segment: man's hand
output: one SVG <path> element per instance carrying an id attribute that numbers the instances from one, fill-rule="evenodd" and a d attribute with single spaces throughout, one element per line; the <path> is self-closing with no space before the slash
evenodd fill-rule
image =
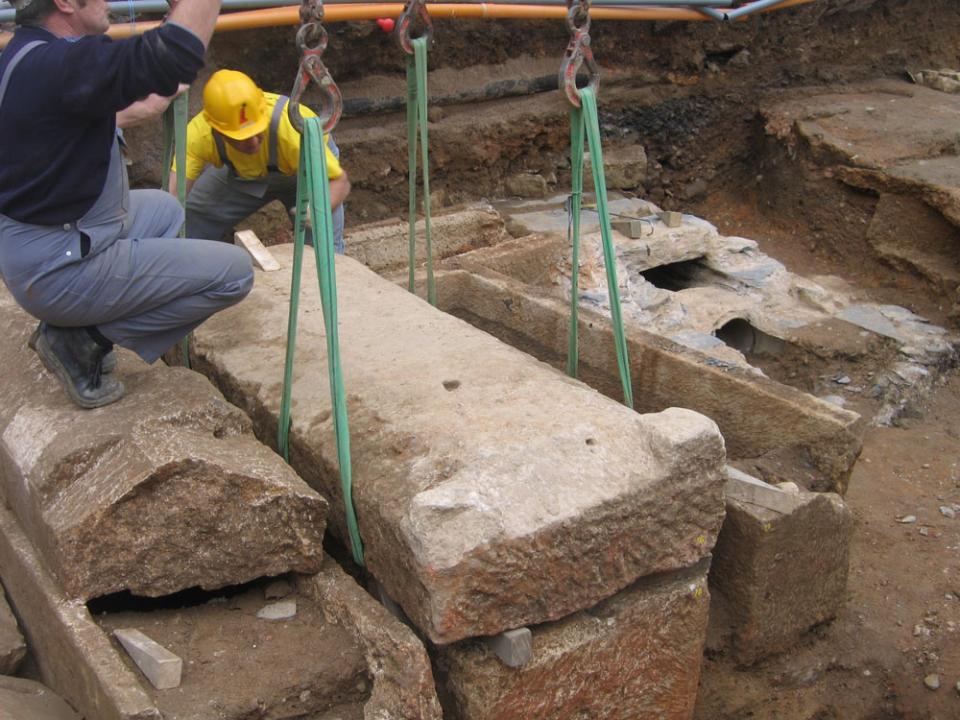
<path id="1" fill-rule="evenodd" d="M 157 94 L 152 94 L 132 104 L 117 113 L 116 118 L 117 126 L 122 129 L 126 129 L 160 117 L 174 99 L 189 89 L 189 85 L 180 84 L 176 93 L 170 96 L 161 96 Z"/>

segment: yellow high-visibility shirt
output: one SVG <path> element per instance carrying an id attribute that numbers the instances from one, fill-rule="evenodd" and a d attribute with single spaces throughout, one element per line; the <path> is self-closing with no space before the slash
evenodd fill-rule
<path id="1" fill-rule="evenodd" d="M 223 163 L 216 146 L 212 128 L 201 112 L 190 121 L 187 127 L 186 152 L 186 178 L 196 180 L 207 165 L 222 167 Z M 278 129 L 277 156 L 277 170 L 286 175 L 295 175 L 298 170 L 301 136 L 290 123 L 286 109 L 281 112 Z M 257 153 L 245 154 L 235 149 L 225 140 L 224 145 L 227 156 L 241 178 L 250 179 L 267 176 L 268 172 L 270 129 L 269 124 Z M 329 134 L 324 134 L 324 140 L 329 179 L 335 179 L 344 174 L 337 159 L 329 149 Z M 272 117 L 274 107 L 281 96 L 273 93 L 264 93 L 268 117 Z M 302 117 L 314 117 L 315 113 L 302 103 L 300 107 Z M 175 159 L 171 169 L 176 170 Z"/>

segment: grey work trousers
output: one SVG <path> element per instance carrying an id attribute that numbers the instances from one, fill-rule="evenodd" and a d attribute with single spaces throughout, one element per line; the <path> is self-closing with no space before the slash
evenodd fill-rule
<path id="1" fill-rule="evenodd" d="M 48 253 L 62 242 L 57 235 L 68 235 L 67 229 L 22 224 L 0 215 L 0 236 L 4 245 L 0 267 L 6 284 L 20 305 L 34 316 L 56 326 L 94 326 L 110 340 L 135 352 L 150 364 L 211 315 L 242 300 L 252 288 L 254 276 L 249 256 L 242 248 L 222 243 L 176 237 L 183 220 L 183 211 L 176 199 L 167 192 L 156 190 L 130 191 L 128 215 L 121 237 L 79 260 L 37 275 L 29 270 L 27 254 Z"/>
<path id="2" fill-rule="evenodd" d="M 208 166 L 194 183 L 186 203 L 186 235 L 190 237 L 220 240 L 232 233 L 234 226 L 273 200 L 280 200 L 289 211 L 296 206 L 297 176 L 288 176 L 275 172 L 262 179 L 244 180 L 232 175 L 226 165 L 220 168 Z M 344 210 L 342 205 L 332 211 L 335 251 L 342 254 L 344 250 Z M 305 239 L 306 244 L 312 245 L 312 233 L 308 227 Z"/>

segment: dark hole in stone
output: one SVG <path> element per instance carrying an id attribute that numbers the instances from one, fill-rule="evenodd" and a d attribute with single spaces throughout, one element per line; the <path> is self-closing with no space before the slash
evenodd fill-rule
<path id="1" fill-rule="evenodd" d="M 699 260 L 690 260 L 658 266 L 639 272 L 646 280 L 658 288 L 674 292 L 705 284 L 696 280 L 698 272 L 704 270 Z"/>
<path id="2" fill-rule="evenodd" d="M 741 352 L 749 359 L 753 356 L 778 357 L 784 352 L 786 346 L 785 342 L 756 328 L 744 319 L 737 318 L 728 322 L 715 332 L 715 336 L 729 346 Z"/>
<path id="3" fill-rule="evenodd" d="M 460 387 L 461 384 L 459 380 L 446 380 L 442 383 L 444 388 L 448 391 L 452 391 Z"/>
<path id="4" fill-rule="evenodd" d="M 209 602 L 225 600 L 244 593 L 255 587 L 263 586 L 277 578 L 261 578 L 244 584 L 228 586 L 211 591 L 195 587 L 160 597 L 147 597 L 135 595 L 128 591 L 119 592 L 92 599 L 87 603 L 88 610 L 93 615 L 104 613 L 114 613 L 130 611 L 142 612 L 193 607 L 205 604 Z"/>
<path id="5" fill-rule="evenodd" d="M 586 445 L 591 446 L 596 445 L 596 440 L 593 438 L 587 438 L 585 441 Z"/>

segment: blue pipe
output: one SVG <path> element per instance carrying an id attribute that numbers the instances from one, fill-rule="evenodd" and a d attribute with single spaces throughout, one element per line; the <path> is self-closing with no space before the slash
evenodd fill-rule
<path id="1" fill-rule="evenodd" d="M 731 21 L 754 13 L 767 8 L 773 7 L 785 1 L 786 0 L 758 0 L 749 5 L 737 9 L 730 12 L 726 13 L 726 18 Z"/>

